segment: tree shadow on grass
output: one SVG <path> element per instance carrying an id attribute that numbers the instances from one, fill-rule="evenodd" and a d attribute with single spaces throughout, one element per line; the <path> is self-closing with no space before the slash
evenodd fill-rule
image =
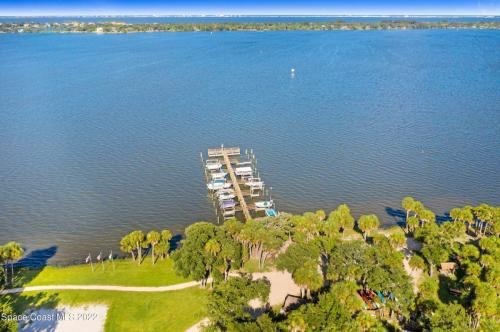
<path id="1" fill-rule="evenodd" d="M 461 291 L 461 287 L 459 282 L 449 276 L 441 274 L 439 276 L 439 283 L 438 296 L 441 301 L 446 304 L 456 302 L 460 303 L 461 299 L 460 295 L 458 293 L 454 293 L 454 290 Z"/>
<path id="2" fill-rule="evenodd" d="M 51 246 L 51 247 L 43 249 L 34 250 L 30 252 L 14 264 L 15 274 L 14 282 L 14 286 L 19 287 L 31 281 L 36 278 L 39 273 L 47 266 L 48 260 L 54 256 L 58 250 L 58 246 Z"/>
<path id="3" fill-rule="evenodd" d="M 12 303 L 14 310 L 18 315 L 23 314 L 27 315 L 27 319 L 20 320 L 18 326 L 18 331 L 42 332 L 55 331 L 58 323 L 57 316 L 48 316 L 54 314 L 59 315 L 62 311 L 56 308 L 59 303 L 59 293 L 38 292 L 40 293 L 24 293 L 6 296 L 7 300 Z M 47 315 L 45 319 L 39 319 L 31 315 L 32 313 L 35 315 Z"/>

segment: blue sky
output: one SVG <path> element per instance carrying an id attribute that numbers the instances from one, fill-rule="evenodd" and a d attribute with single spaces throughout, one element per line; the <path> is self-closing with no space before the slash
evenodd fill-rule
<path id="1" fill-rule="evenodd" d="M 431 14 L 500 15 L 500 0 L 366 0 L 311 0 L 307 1 L 301 0 L 290 1 L 276 0 L 231 1 L 227 0 L 186 0 L 182 1 L 156 0 L 70 0 L 63 1 L 53 0 L 0 0 L 0 16 L 9 15 L 92 15 L 102 14 L 167 15 L 224 15 L 233 14 L 262 15 L 285 14 L 292 15 L 323 14 L 340 15 L 344 14 L 349 15 L 418 14 L 427 15 Z"/>

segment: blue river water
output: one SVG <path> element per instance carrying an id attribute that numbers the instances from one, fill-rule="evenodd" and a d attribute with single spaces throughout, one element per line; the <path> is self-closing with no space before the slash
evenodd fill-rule
<path id="1" fill-rule="evenodd" d="M 350 205 L 356 217 L 364 213 L 376 213 L 386 226 L 399 221 L 401 199 L 406 195 L 414 196 L 442 216 L 454 206 L 483 203 L 500 204 L 500 33 L 495 31 L 464 30 L 456 31 L 429 31 L 376 31 L 169 33 L 117 35 L 74 34 L 0 35 L 0 244 L 12 239 L 21 242 L 33 258 L 44 257 L 54 264 L 83 260 L 88 252 L 117 252 L 120 237 L 133 230 L 169 229 L 180 235 L 186 225 L 199 220 L 215 221 L 212 205 L 207 196 L 199 153 L 219 144 L 255 149 L 259 170 L 280 210 L 298 213 L 322 208 L 329 212 L 342 202 Z"/>

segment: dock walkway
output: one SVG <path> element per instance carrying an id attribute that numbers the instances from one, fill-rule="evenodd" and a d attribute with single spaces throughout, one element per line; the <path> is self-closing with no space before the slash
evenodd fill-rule
<path id="1" fill-rule="evenodd" d="M 242 192 L 237 178 L 232 167 L 229 155 L 235 152 L 231 151 L 233 150 L 229 150 L 229 152 L 222 148 L 220 151 L 224 159 L 225 164 L 229 174 L 239 202 L 246 221 L 251 220 L 252 218 Z M 239 147 L 238 152 L 239 154 Z"/>

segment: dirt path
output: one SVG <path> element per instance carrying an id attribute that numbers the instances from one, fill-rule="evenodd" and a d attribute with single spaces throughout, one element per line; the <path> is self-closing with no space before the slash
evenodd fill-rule
<path id="1" fill-rule="evenodd" d="M 90 290 L 111 291 L 134 292 L 163 292 L 179 290 L 196 286 L 202 283 L 195 281 L 166 286 L 151 287 L 129 286 L 98 285 L 60 285 L 38 286 L 29 286 L 20 288 L 16 288 L 8 289 L 0 291 L 0 295 L 19 293 L 31 291 L 38 291 L 61 290 Z M 211 280 L 207 281 L 211 283 Z"/>

